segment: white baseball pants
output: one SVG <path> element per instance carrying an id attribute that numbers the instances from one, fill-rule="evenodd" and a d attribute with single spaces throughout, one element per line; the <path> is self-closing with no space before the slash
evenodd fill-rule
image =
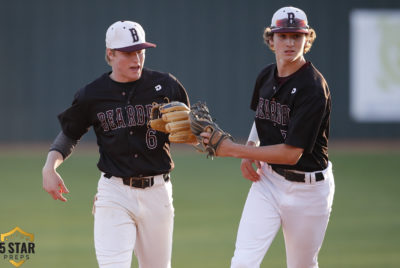
<path id="1" fill-rule="evenodd" d="M 98 184 L 98 191 L 96 195 L 94 206 L 94 235 L 96 255 L 99 267 L 104 268 L 131 268 L 132 252 L 136 255 L 140 268 L 171 268 L 172 239 L 173 231 L 174 208 L 172 202 L 172 185 L 170 180 L 165 182 L 161 174 L 155 177 L 153 186 L 144 189 L 134 188 L 123 184 L 121 179 L 114 177 L 106 178 L 102 175 Z"/>
<path id="2" fill-rule="evenodd" d="M 262 180 L 253 183 L 249 192 L 242 215 L 238 231 L 235 251 L 231 263 L 231 268 L 254 268 L 259 267 L 265 255 L 281 226 L 283 231 L 286 250 L 287 268 L 318 268 L 318 254 L 322 244 L 328 223 L 332 205 L 335 188 L 331 162 L 324 172 L 325 180 L 316 182 L 314 176 L 305 183 L 289 181 L 273 171 L 269 165 L 262 163 L 262 167 L 259 171 Z"/>

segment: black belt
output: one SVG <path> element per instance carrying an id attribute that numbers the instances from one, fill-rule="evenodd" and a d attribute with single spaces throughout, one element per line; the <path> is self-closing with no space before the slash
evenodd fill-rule
<path id="1" fill-rule="evenodd" d="M 292 171 L 284 169 L 277 167 L 272 167 L 273 170 L 277 173 L 282 176 L 286 179 L 290 181 L 299 182 L 306 182 L 305 177 L 306 177 L 305 174 L 292 172 Z M 317 181 L 321 181 L 325 179 L 325 178 L 322 172 L 315 172 L 315 180 Z"/>
<path id="2" fill-rule="evenodd" d="M 153 186 L 154 184 L 154 176 L 150 177 L 127 177 L 121 178 L 123 177 L 116 177 L 122 179 L 124 185 L 126 185 L 137 188 L 142 188 L 142 189 Z M 166 182 L 170 179 L 170 175 L 168 174 L 163 174 L 164 181 Z M 109 178 L 111 178 L 113 175 L 110 174 L 105 172 L 104 177 Z"/>

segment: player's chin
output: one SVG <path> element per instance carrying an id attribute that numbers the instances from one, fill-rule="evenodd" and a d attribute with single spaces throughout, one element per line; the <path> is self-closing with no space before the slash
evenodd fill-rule
<path id="1" fill-rule="evenodd" d="M 299 57 L 298 53 L 294 51 L 287 51 L 289 52 L 282 53 L 281 58 L 284 61 L 288 62 L 292 62 L 296 61 Z"/>
<path id="2" fill-rule="evenodd" d="M 133 81 L 135 81 L 139 79 L 140 79 L 140 78 L 142 74 L 141 70 L 137 71 L 138 70 L 131 70 L 129 73 L 129 77 L 130 79 L 128 80 Z"/>

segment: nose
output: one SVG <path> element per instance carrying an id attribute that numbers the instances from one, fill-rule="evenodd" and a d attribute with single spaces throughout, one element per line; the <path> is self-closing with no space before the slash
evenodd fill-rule
<path id="1" fill-rule="evenodd" d="M 140 61 L 140 54 L 138 53 L 131 53 L 129 56 L 130 61 L 134 62 L 135 63 L 141 62 Z"/>
<path id="2" fill-rule="evenodd" d="M 293 46 L 295 42 L 296 41 L 292 38 L 288 38 L 287 41 L 287 45 L 289 46 Z"/>
<path id="3" fill-rule="evenodd" d="M 139 62 L 139 54 L 137 53 L 133 53 L 131 57 L 131 60 L 136 63 L 137 62 Z"/>
<path id="4" fill-rule="evenodd" d="M 140 60 L 140 55 L 141 54 L 137 53 L 134 55 L 136 56 L 135 59 L 138 63 Z"/>

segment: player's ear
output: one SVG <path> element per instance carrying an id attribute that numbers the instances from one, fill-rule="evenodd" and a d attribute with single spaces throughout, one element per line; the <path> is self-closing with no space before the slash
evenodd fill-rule
<path id="1" fill-rule="evenodd" d="M 271 49 L 274 49 L 273 35 L 271 35 L 270 37 L 269 35 L 268 42 L 268 43 Z"/>
<path id="2" fill-rule="evenodd" d="M 107 48 L 106 47 L 105 56 L 105 61 L 106 61 L 108 65 L 112 66 L 111 63 L 112 59 L 111 61 L 111 57 L 115 55 L 115 51 L 111 49 Z"/>
<path id="3" fill-rule="evenodd" d="M 113 59 L 115 56 L 115 50 L 107 48 L 106 47 L 105 59 L 107 63 L 111 66 L 111 63 Z"/>

